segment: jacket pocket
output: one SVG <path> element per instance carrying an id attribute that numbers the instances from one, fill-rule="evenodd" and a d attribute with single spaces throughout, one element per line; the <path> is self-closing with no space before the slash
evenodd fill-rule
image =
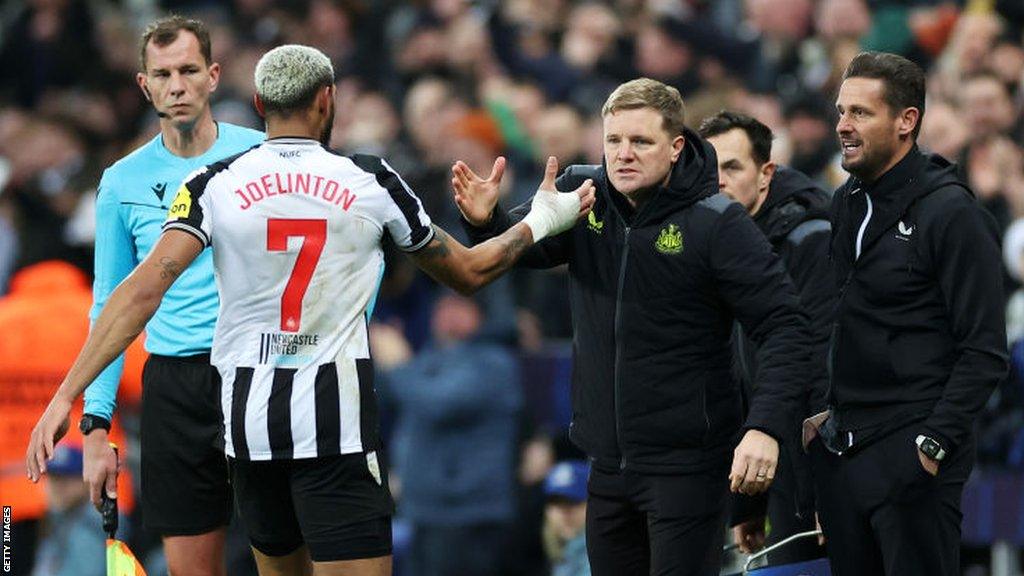
<path id="1" fill-rule="evenodd" d="M 910 426 L 893 433 L 891 437 L 885 441 L 888 443 L 889 460 L 892 464 L 892 475 L 890 495 L 891 500 L 897 502 L 911 502 L 921 498 L 934 488 L 935 477 L 930 474 L 921 464 L 917 446 L 914 440 L 917 434 L 918 426 Z"/>
<path id="2" fill-rule="evenodd" d="M 711 428 L 711 417 L 708 410 L 708 401 L 704 381 L 686 386 L 676 385 L 673 391 L 668 384 L 644 386 L 639 394 L 637 410 L 631 410 L 621 424 L 629 430 L 630 440 L 635 439 L 640 445 L 673 448 L 695 448 L 703 445 Z"/>

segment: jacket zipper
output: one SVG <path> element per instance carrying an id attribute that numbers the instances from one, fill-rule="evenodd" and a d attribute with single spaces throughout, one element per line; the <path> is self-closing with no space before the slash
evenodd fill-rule
<path id="1" fill-rule="evenodd" d="M 627 462 L 621 430 L 620 415 L 620 376 L 622 341 L 620 337 L 622 296 L 629 251 L 629 236 L 632 229 L 618 209 L 613 209 L 624 229 L 624 246 L 620 264 L 620 270 L 616 295 L 616 302 L 614 323 L 615 327 L 615 357 L 614 380 L 614 404 L 617 444 L 620 451 L 620 457 L 619 470 L 626 470 Z M 642 222 L 641 216 L 649 211 L 652 203 L 663 192 L 661 187 L 654 194 L 633 216 L 632 223 L 637 225 Z"/>
<path id="2" fill-rule="evenodd" d="M 854 257 L 849 270 L 843 284 L 840 288 L 835 307 L 835 317 L 832 328 L 832 336 L 829 343 L 827 367 L 829 382 L 829 394 L 827 400 L 831 403 L 838 404 L 837 392 L 833 384 L 834 374 L 835 354 L 839 336 L 839 312 L 845 303 L 846 293 L 855 272 L 860 263 L 860 257 L 862 239 L 873 211 L 870 195 L 863 191 L 867 204 L 865 218 L 861 225 L 855 240 Z M 861 190 L 858 188 L 855 192 Z"/>
<path id="3" fill-rule="evenodd" d="M 615 423 L 617 442 L 620 453 L 620 460 L 619 469 L 624 471 L 627 465 L 626 454 L 623 443 L 620 419 L 620 380 L 622 345 L 622 340 L 620 332 L 621 326 L 621 309 L 625 275 L 629 251 L 629 238 L 631 227 L 625 226 L 623 251 L 620 263 L 620 268 L 616 296 L 616 303 L 614 323 L 615 327 L 615 357 L 614 380 L 614 401 Z"/>

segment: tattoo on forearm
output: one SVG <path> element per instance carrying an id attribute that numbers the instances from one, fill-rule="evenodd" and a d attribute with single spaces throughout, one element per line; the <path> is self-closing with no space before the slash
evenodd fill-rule
<path id="1" fill-rule="evenodd" d="M 435 232 L 435 236 L 421 252 L 422 255 L 431 258 L 443 258 L 448 256 L 451 252 L 446 234 L 442 229 L 437 226 L 433 226 Z"/>
<path id="2" fill-rule="evenodd" d="M 177 261 L 167 257 L 162 257 L 157 265 L 161 270 L 161 279 L 176 279 L 181 273 L 181 265 Z"/>
<path id="3" fill-rule="evenodd" d="M 508 239 L 504 241 L 502 248 L 503 249 L 501 261 L 501 266 L 503 269 L 511 266 L 531 244 L 527 242 L 524 231 L 512 235 Z"/>

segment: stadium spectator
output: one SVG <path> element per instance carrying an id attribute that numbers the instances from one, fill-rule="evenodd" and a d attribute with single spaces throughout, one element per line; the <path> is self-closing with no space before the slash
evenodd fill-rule
<path id="1" fill-rule="evenodd" d="M 87 315 L 91 302 L 91 296 L 85 275 L 71 264 L 59 261 L 45 261 L 28 266 L 18 271 L 13 278 L 10 293 L 0 299 L 0 328 L 6 335 L 0 342 L 0 407 L 4 417 L 0 428 L 0 501 L 12 507 L 13 563 L 12 573 L 30 574 L 36 538 L 47 510 L 44 485 L 28 483 L 18 469 L 23 458 L 24 440 L 31 432 L 33 423 L 60 382 L 62 375 L 71 365 L 89 330 Z M 122 511 L 128 513 L 133 509 L 134 499 L 130 474 L 126 473 L 118 491 Z M 127 455 L 128 448 L 122 430 L 115 430 L 109 439 L 122 447 L 122 456 Z M 139 341 L 131 346 L 128 353 L 134 366 L 144 354 Z M 128 369 L 123 376 L 126 381 L 138 379 L 138 372 Z M 73 431 L 68 440 L 81 444 L 81 437 Z M 74 413 L 76 417 L 81 414 L 81 403 L 76 403 Z"/>
<path id="2" fill-rule="evenodd" d="M 38 549 L 32 576 L 102 576 L 107 573 L 104 546 L 106 536 L 102 528 L 102 517 L 94 511 L 89 499 L 89 488 L 82 479 L 82 451 L 80 446 L 70 445 L 65 441 L 56 447 L 45 488 L 48 509 L 45 532 Z"/>
<path id="3" fill-rule="evenodd" d="M 383 405 L 395 408 L 392 459 L 401 486 L 397 513 L 411 522 L 413 533 L 408 561 L 409 573 L 424 576 L 481 576 L 501 573 L 506 540 L 515 510 L 515 456 L 517 429 L 523 402 L 517 358 L 508 347 L 488 339 L 484 329 L 483 307 L 474 299 L 450 294 L 441 297 L 435 304 L 432 320 L 433 337 L 430 344 L 416 356 L 385 372 L 380 387 Z"/>
<path id="4" fill-rule="evenodd" d="M 587 485 L 590 468 L 585 461 L 561 461 L 553 467 L 544 482 L 544 492 L 546 499 L 544 530 L 547 552 L 552 562 L 552 576 L 590 576 L 591 572 L 587 556 L 585 528 L 586 520 Z"/>

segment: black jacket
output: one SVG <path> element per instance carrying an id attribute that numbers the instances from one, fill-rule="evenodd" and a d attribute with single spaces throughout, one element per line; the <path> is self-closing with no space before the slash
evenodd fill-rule
<path id="1" fill-rule="evenodd" d="M 830 400 L 837 430 L 861 430 L 866 441 L 898 426 L 920 421 L 921 432 L 938 440 L 949 452 L 969 438 L 975 418 L 1008 370 L 999 245 L 995 223 L 955 174 L 955 166 L 937 155 L 924 156 L 916 147 L 891 169 L 871 184 L 852 178 L 835 192 L 832 208 L 833 229 L 831 250 L 839 291 L 835 327 L 832 335 Z M 870 203 L 871 216 L 862 234 L 860 257 L 855 256 L 856 243 Z"/>
<path id="2" fill-rule="evenodd" d="M 580 221 L 573 229 L 534 245 L 520 263 L 543 268 L 568 262 L 571 281 L 570 295 L 574 327 L 573 416 L 570 437 L 601 467 L 630 468 L 642 472 L 682 473 L 721 467 L 728 459 L 743 423 L 739 387 L 730 372 L 730 335 L 734 318 L 738 318 L 760 348 L 760 385 L 745 425 L 781 438 L 793 432 L 789 414 L 802 391 L 807 362 L 807 322 L 784 268 L 743 208 L 719 193 L 714 150 L 695 133 L 687 131 L 685 150 L 673 169 L 668 185 L 657 190 L 635 215 L 617 205 L 624 197 L 612 189 L 603 166 L 570 166 L 557 182 L 560 191 L 574 190 L 585 178 L 592 178 L 598 190 L 593 215 Z M 468 229 L 473 241 L 481 241 L 506 229 L 529 210 L 529 202 L 509 214 L 497 208 L 487 229 Z"/>
<path id="3" fill-rule="evenodd" d="M 825 360 L 831 331 L 836 289 L 828 257 L 830 234 L 829 209 L 830 199 L 829 194 L 803 173 L 780 165 L 772 179 L 767 197 L 753 219 L 785 266 L 799 293 L 802 308 L 809 318 L 812 343 L 813 372 L 807 398 L 795 416 L 801 419 L 825 409 L 827 402 L 828 379 Z M 746 336 L 736 339 L 735 355 L 737 374 L 743 384 L 745 397 L 749 398 L 756 374 L 756 348 Z M 741 326 L 737 331 L 738 335 L 743 335 Z"/>
<path id="4" fill-rule="evenodd" d="M 772 178 L 767 197 L 753 219 L 782 260 L 798 291 L 803 311 L 809 316 L 812 364 L 807 379 L 809 384 L 806 396 L 799 401 L 792 426 L 798 427 L 803 418 L 823 410 L 827 405 L 828 377 L 826 367 L 827 350 L 832 327 L 836 290 L 828 256 L 830 237 L 829 208 L 830 200 L 829 194 L 801 172 L 780 165 Z M 786 500 L 796 504 L 795 514 L 804 517 L 814 509 L 809 467 L 805 461 L 799 435 L 793 435 L 781 449 L 779 470 L 770 490 L 787 494 Z M 751 398 L 757 369 L 756 347 L 738 325 L 734 337 L 734 368 L 742 384 L 745 398 Z M 748 498 L 738 494 L 733 496 L 732 525 L 767 514 L 767 494 Z"/>

